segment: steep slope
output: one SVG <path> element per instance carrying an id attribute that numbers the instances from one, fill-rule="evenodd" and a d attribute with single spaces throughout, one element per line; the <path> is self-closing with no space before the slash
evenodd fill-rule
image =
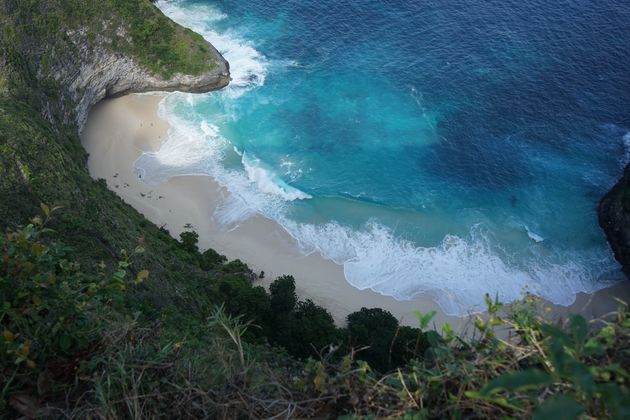
<path id="1" fill-rule="evenodd" d="M 178 243 L 168 233 L 159 229 L 106 188 L 105 183 L 92 180 L 86 169 L 87 156 L 80 143 L 78 135 L 91 106 L 107 96 L 150 90 L 206 91 L 223 87 L 229 83 L 228 64 L 215 49 L 200 36 L 172 22 L 147 0 L 126 1 L 122 0 L 0 0 L 0 229 L 23 223 L 39 211 L 40 203 L 64 207 L 51 227 L 58 230 L 65 243 L 80 251 L 79 258 L 88 267 L 102 261 L 118 261 L 122 249 L 134 249 L 141 240 L 148 251 L 142 258 L 142 265 L 158 275 L 138 296 L 158 308 L 175 303 L 193 308 L 199 305 L 193 293 L 181 293 L 188 288 L 197 287 L 196 279 L 208 278 L 178 247 Z"/>

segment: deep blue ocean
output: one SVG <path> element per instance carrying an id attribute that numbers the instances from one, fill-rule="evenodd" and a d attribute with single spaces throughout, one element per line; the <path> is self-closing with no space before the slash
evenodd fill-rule
<path id="1" fill-rule="evenodd" d="M 209 174 L 231 192 L 212 217 L 229 229 L 256 213 L 277 221 L 295 238 L 304 254 L 315 251 L 343 266 L 348 283 L 403 300 L 429 292 L 449 315 L 481 308 L 486 291 L 508 302 L 528 291 L 560 304 L 571 304 L 577 292 L 597 290 L 622 277 L 597 222 L 597 202 L 614 183 L 630 156 L 630 2 L 617 0 L 572 1 L 512 0 L 392 1 L 273 0 L 227 1 L 184 0 L 157 2 L 166 15 L 204 35 L 230 62 L 233 81 L 226 90 L 203 95 L 173 94 L 163 102 L 160 112 L 172 123 L 169 139 L 159 152 L 145 154 L 135 163 L 147 182 L 158 183 L 178 174 Z"/>

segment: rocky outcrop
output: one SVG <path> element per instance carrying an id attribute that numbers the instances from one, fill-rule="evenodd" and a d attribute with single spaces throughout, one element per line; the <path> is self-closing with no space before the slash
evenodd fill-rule
<path id="1" fill-rule="evenodd" d="M 82 131 L 90 108 L 103 99 L 135 92 L 163 91 L 205 92 L 225 87 L 230 82 L 229 65 L 218 51 L 199 35 L 175 23 L 147 0 L 106 2 L 74 0 L 21 1 L 17 0 L 0 0 L 0 82 L 4 87 L 5 94 L 10 91 L 13 96 L 27 103 L 44 116 L 57 131 Z M 81 9 L 77 14 L 67 12 L 73 9 Z"/>
<path id="2" fill-rule="evenodd" d="M 63 123 L 75 123 L 80 132 L 87 119 L 88 113 L 92 106 L 106 98 L 132 93 L 159 91 L 205 92 L 220 89 L 228 85 L 230 78 L 228 63 L 212 45 L 208 44 L 213 62 L 212 69 L 197 76 L 177 74 L 167 80 L 152 73 L 128 56 L 113 52 L 110 48 L 100 47 L 88 47 L 89 43 L 83 42 L 81 34 L 71 34 L 78 51 L 77 59 L 58 67 L 53 77 L 63 88 L 62 94 L 69 108 L 62 113 Z M 49 112 L 48 119 L 53 120 L 54 112 Z"/>
<path id="3" fill-rule="evenodd" d="M 158 91 L 206 92 L 223 88 L 230 83 L 229 65 L 217 50 L 198 35 L 194 36 L 165 16 L 154 6 L 150 16 L 152 25 L 158 24 L 171 27 L 171 38 L 160 45 L 158 40 L 151 38 L 152 46 L 140 47 L 130 34 L 134 31 L 151 31 L 152 26 L 143 27 L 138 18 L 116 16 L 102 21 L 99 16 L 93 16 L 91 24 L 72 29 L 63 28 L 62 0 L 50 2 L 57 15 L 46 23 L 51 31 L 33 31 L 28 29 L 34 12 L 28 7 L 19 5 L 9 8 L 0 1 L 0 16 L 4 13 L 12 20 L 10 24 L 19 28 L 5 44 L 0 38 L 0 70 L 11 59 L 17 63 L 26 85 L 34 86 L 36 94 L 29 97 L 29 102 L 56 128 L 69 127 L 82 130 L 91 107 L 103 99 L 131 93 Z M 156 43 L 164 50 L 182 48 L 177 52 L 156 54 Z M 185 54 L 198 54 L 189 58 L 189 63 L 181 60 Z M 0 37 L 10 32 L 0 25 Z M 109 11 L 116 13 L 121 11 L 110 7 Z M 179 73 L 170 68 L 182 68 Z M 192 74 L 184 74 L 190 67 Z"/>
<path id="4" fill-rule="evenodd" d="M 598 211 L 599 223 L 604 231 L 614 253 L 615 257 L 621 264 L 626 275 L 630 276 L 630 164 L 625 169 L 623 176 L 615 185 L 603 198 L 600 203 Z"/>

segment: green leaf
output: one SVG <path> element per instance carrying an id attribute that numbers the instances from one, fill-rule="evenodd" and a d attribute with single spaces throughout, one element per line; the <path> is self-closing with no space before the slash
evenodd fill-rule
<path id="1" fill-rule="evenodd" d="M 69 350 L 71 346 L 72 342 L 71 343 L 71 338 L 66 335 L 62 335 L 60 338 L 59 344 L 61 349 L 65 352 Z"/>
<path id="2" fill-rule="evenodd" d="M 556 420 L 565 420 L 576 419 L 584 412 L 584 408 L 576 402 L 573 397 L 565 395 L 559 395 L 545 400 L 535 411 L 533 417 L 534 420 L 547 420 L 551 419 Z"/>
<path id="3" fill-rule="evenodd" d="M 149 275 L 149 271 L 145 269 L 146 270 L 141 270 L 137 275 L 135 282 L 137 284 L 142 283 Z"/>
<path id="4" fill-rule="evenodd" d="M 426 338 L 429 343 L 431 347 L 439 347 L 442 343 L 442 338 L 438 332 L 434 331 L 428 331 L 426 334 Z"/>
<path id="5" fill-rule="evenodd" d="M 583 355 L 588 357 L 589 356 L 596 356 L 601 355 L 605 353 L 605 349 L 601 342 L 596 338 L 590 338 L 585 344 L 583 350 Z"/>
<path id="6" fill-rule="evenodd" d="M 119 271 L 114 272 L 113 277 L 114 275 L 114 278 L 120 281 L 122 281 L 124 278 L 126 274 L 126 271 L 122 270 L 117 270 Z"/>
<path id="7" fill-rule="evenodd" d="M 625 390 L 617 384 L 611 383 L 597 385 L 597 391 L 609 412 L 613 413 L 613 418 L 617 418 L 621 419 L 626 418 L 630 418 L 630 399 L 627 398 Z"/>
<path id="8" fill-rule="evenodd" d="M 531 369 L 532 370 L 519 371 L 511 373 L 505 374 L 489 382 L 479 393 L 483 396 L 488 396 L 502 390 L 513 391 L 522 391 L 528 389 L 534 389 L 551 384 L 552 383 L 552 379 L 550 375 L 543 371 Z"/>
<path id="9" fill-rule="evenodd" d="M 415 314 L 420 324 L 420 328 L 423 330 L 427 328 L 429 324 L 436 314 L 436 313 L 435 309 L 425 314 L 421 314 L 423 313 L 417 310 Z"/>
<path id="10" fill-rule="evenodd" d="M 582 316 L 578 315 L 570 315 L 570 326 L 574 341 L 576 347 L 581 347 L 585 341 L 587 337 L 588 333 L 588 326 L 586 320 Z"/>
<path id="11" fill-rule="evenodd" d="M 555 338 L 550 342 L 549 347 L 549 358 L 553 366 L 560 375 L 565 375 L 569 372 L 569 368 L 573 360 L 567 353 L 564 348 L 562 339 L 557 339 Z"/>
<path id="12" fill-rule="evenodd" d="M 594 384 L 593 376 L 588 368 L 584 364 L 575 362 L 570 364 L 570 369 L 566 369 L 570 374 L 573 383 L 577 386 L 583 391 L 590 395 L 594 392 L 595 382 Z"/>
<path id="13" fill-rule="evenodd" d="M 455 332 L 453 328 L 448 323 L 444 323 L 442 327 L 445 337 L 447 341 L 452 341 L 455 336 Z"/>

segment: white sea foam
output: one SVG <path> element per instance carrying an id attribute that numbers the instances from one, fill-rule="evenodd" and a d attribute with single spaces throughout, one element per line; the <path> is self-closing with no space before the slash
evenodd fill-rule
<path id="1" fill-rule="evenodd" d="M 195 116 L 194 107 L 190 105 L 186 94 L 174 93 L 165 97 L 159 106 L 158 115 L 170 122 L 167 139 L 156 152 L 144 152 L 134 163 L 135 170 L 146 184 L 157 185 L 175 176 L 192 175 L 210 175 L 231 192 L 231 197 L 216 210 L 215 218 L 227 226 L 232 227 L 256 213 L 263 214 L 269 217 L 279 216 L 285 202 L 312 198 L 307 194 L 286 183 L 259 159 L 251 157 L 230 144 L 221 134 L 218 126 L 203 118 L 192 121 L 177 115 Z M 242 170 L 226 168 L 223 164 L 226 154 L 231 150 L 241 158 Z M 226 116 L 213 115 L 220 120 Z"/>
<path id="2" fill-rule="evenodd" d="M 290 159 L 287 154 L 287 158 L 283 159 L 280 164 L 280 168 L 282 168 L 285 177 L 288 177 L 291 182 L 294 182 L 301 178 L 304 172 L 300 165 Z"/>
<path id="3" fill-rule="evenodd" d="M 541 236 L 530 230 L 531 229 L 527 226 L 525 226 L 525 229 L 529 238 L 538 243 L 545 241 L 543 240 L 545 239 Z"/>
<path id="4" fill-rule="evenodd" d="M 157 5 L 163 13 L 183 26 L 187 27 L 202 35 L 207 40 L 219 51 L 230 64 L 230 71 L 232 80 L 228 88 L 224 90 L 225 94 L 233 97 L 241 95 L 247 90 L 264 84 L 268 69 L 268 61 L 250 42 L 240 39 L 237 35 L 216 32 L 212 26 L 218 21 L 225 19 L 227 15 L 210 5 L 198 5 L 182 7 L 179 1 L 157 1 Z"/>
<path id="5" fill-rule="evenodd" d="M 299 241 L 305 252 L 319 251 L 324 257 L 343 265 L 346 279 L 357 289 L 367 289 L 402 300 L 408 300 L 426 293 L 430 294 L 448 315 L 462 316 L 470 312 L 484 309 L 484 296 L 485 292 L 496 293 L 502 302 L 509 302 L 522 297 L 524 292 L 534 293 L 555 303 L 566 305 L 571 304 L 577 292 L 591 292 L 604 286 L 592 284 L 593 273 L 569 258 L 559 263 L 553 263 L 538 259 L 530 261 L 527 265 L 527 271 L 513 267 L 498 256 L 497 249 L 492 249 L 490 237 L 479 227 L 474 227 L 467 239 L 448 234 L 438 247 L 421 247 L 397 237 L 388 229 L 376 223 L 369 223 L 364 230 L 357 231 L 346 228 L 334 223 L 318 226 L 296 223 L 285 219 L 281 222 L 290 234 Z M 595 272 L 608 262 L 605 255 L 596 255 L 589 261 Z M 585 256 L 575 255 L 576 260 L 583 260 Z"/>
<path id="6" fill-rule="evenodd" d="M 258 189 L 264 193 L 276 195 L 287 201 L 302 200 L 312 198 L 311 196 L 289 185 L 276 175 L 268 168 L 265 168 L 264 164 L 257 158 L 252 158 L 244 152 L 242 158 L 242 162 L 249 179 L 257 185 Z"/>
<path id="7" fill-rule="evenodd" d="M 167 139 L 156 152 L 144 152 L 134 163 L 135 170 L 146 184 L 157 185 L 175 176 L 207 174 L 213 162 L 218 162 L 223 156 L 222 146 L 226 143 L 218 133 L 218 128 L 204 121 L 198 128 L 192 124 L 166 111 L 164 102 L 173 96 L 171 94 L 160 103 L 159 115 L 165 117 L 170 123 Z"/>

